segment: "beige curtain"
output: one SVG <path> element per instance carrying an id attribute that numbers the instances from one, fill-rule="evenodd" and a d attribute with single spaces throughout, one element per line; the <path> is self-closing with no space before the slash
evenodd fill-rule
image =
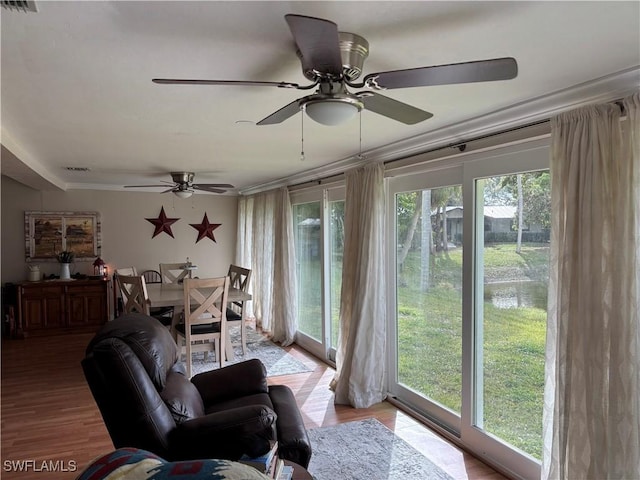
<path id="1" fill-rule="evenodd" d="M 252 223 L 253 215 L 253 198 L 242 196 L 238 202 L 238 214 L 236 246 L 235 264 L 247 268 L 252 268 L 252 254 L 251 241 L 253 233 Z M 246 302 L 245 309 L 248 317 L 254 317 L 253 302 Z M 248 292 L 253 296 L 255 280 L 255 272 L 252 273 L 254 280 L 249 282 L 249 287 Z"/>
<path id="2" fill-rule="evenodd" d="M 385 197 L 383 164 L 375 164 L 346 173 L 345 230 L 340 316 L 340 332 L 336 358 L 336 373 L 330 387 L 335 391 L 335 403 L 352 405 L 357 408 L 365 408 L 386 399 L 386 376 L 385 372 L 386 350 L 385 256 Z"/>
<path id="3" fill-rule="evenodd" d="M 295 252 L 293 234 L 291 207 L 288 190 L 283 188 L 246 197 L 242 197 L 239 202 L 238 215 L 238 237 L 236 253 L 236 259 L 240 265 L 252 268 L 251 292 L 253 297 L 253 314 L 258 325 L 271 334 L 274 340 L 286 345 L 293 343 L 296 330 L 296 309 Z"/>
<path id="4" fill-rule="evenodd" d="M 276 193 L 275 222 L 277 226 L 275 230 L 274 271 L 274 284 L 273 325 L 273 340 L 280 343 L 284 346 L 290 345 L 294 341 L 297 328 L 297 299 L 296 260 L 292 208 L 288 189 L 284 187 Z"/>
<path id="5" fill-rule="evenodd" d="M 552 118 L 552 232 L 544 413 L 544 447 L 542 469 L 542 479 L 640 479 L 640 361 L 639 357 L 640 335 L 640 155 L 640 94 L 635 94 L 623 102 L 627 119 L 621 122 L 621 109 L 615 104 L 588 107 Z"/>

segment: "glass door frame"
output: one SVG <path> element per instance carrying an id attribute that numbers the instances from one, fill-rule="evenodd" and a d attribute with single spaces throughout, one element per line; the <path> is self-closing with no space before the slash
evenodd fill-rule
<path id="1" fill-rule="evenodd" d="M 497 463 L 503 469 L 517 477 L 526 478 L 539 478 L 541 465 L 538 461 L 524 452 L 514 449 L 496 437 L 476 426 L 482 422 L 482 402 L 481 391 L 483 384 L 483 363 L 482 359 L 483 343 L 482 320 L 484 301 L 483 291 L 478 291 L 477 285 L 483 285 L 484 278 L 483 255 L 481 250 L 484 245 L 484 219 L 476 213 L 483 193 L 476 188 L 476 181 L 483 178 L 548 169 L 550 156 L 549 135 L 545 136 L 512 145 L 503 146 L 479 156 L 478 161 L 466 161 L 463 168 L 463 198 L 472 200 L 468 204 L 474 215 L 465 215 L 463 219 L 463 245 L 467 254 L 463 262 L 463 290 L 469 293 L 463 296 L 463 385 L 462 414 L 463 418 L 461 436 L 465 444 L 470 445 L 474 453 L 492 463 Z"/>
<path id="2" fill-rule="evenodd" d="M 322 287 L 321 298 L 322 309 L 321 328 L 321 337 L 320 341 L 298 330 L 296 334 L 296 343 L 314 355 L 335 367 L 335 347 L 331 346 L 330 334 L 331 314 L 330 281 L 331 283 L 330 266 L 331 260 L 328 254 L 330 250 L 329 224 L 330 220 L 329 202 L 345 200 L 345 188 L 343 184 L 325 185 L 321 187 L 292 192 L 290 194 L 292 209 L 295 205 L 316 202 L 320 202 L 321 220 L 320 224 L 321 238 L 321 283 Z"/>
<path id="3" fill-rule="evenodd" d="M 396 195 L 402 193 L 423 190 L 434 189 L 456 185 L 462 185 L 462 167 L 458 165 L 436 171 L 407 176 L 390 178 L 388 182 L 388 203 L 387 216 L 388 234 L 387 243 L 389 250 L 387 269 L 389 273 L 389 287 L 387 293 L 387 314 L 392 323 L 391 328 L 388 328 L 388 357 L 387 361 L 388 369 L 388 381 L 389 391 L 392 396 L 402 398 L 402 401 L 419 410 L 439 425 L 455 435 L 459 435 L 461 424 L 460 416 L 454 412 L 420 395 L 399 383 L 397 359 L 398 359 L 397 314 L 397 248 L 395 248 L 397 240 Z"/>
<path id="4" fill-rule="evenodd" d="M 462 314 L 462 393 L 460 417 L 397 384 L 397 323 L 396 274 L 390 273 L 387 292 L 389 325 L 388 332 L 388 377 L 390 394 L 432 422 L 434 426 L 447 432 L 463 446 L 488 463 L 496 466 L 516 478 L 537 479 L 540 475 L 540 463 L 528 454 L 518 451 L 476 426 L 478 415 L 482 416 L 482 410 L 478 406 L 476 391 L 482 384 L 482 360 L 476 356 L 482 351 L 482 332 L 478 330 L 477 314 L 481 316 L 483 299 L 482 292 L 476 292 L 477 281 L 483 278 L 482 254 L 477 252 L 477 237 L 483 238 L 484 229 L 483 218 L 477 219 L 476 179 L 493 176 L 548 169 L 550 155 L 549 134 L 529 139 L 501 145 L 481 151 L 458 155 L 398 172 L 388 171 L 388 238 L 388 272 L 397 272 L 396 231 L 396 193 L 443 187 L 456 184 L 461 185 L 464 211 L 469 212 L 463 216 L 463 291 Z"/>

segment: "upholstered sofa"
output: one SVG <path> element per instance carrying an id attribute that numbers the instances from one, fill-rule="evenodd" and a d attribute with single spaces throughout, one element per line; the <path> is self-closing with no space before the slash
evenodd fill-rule
<path id="1" fill-rule="evenodd" d="M 84 373 L 115 447 L 132 447 L 146 450 L 170 461 L 209 458 L 236 460 L 243 455 L 257 456 L 267 452 L 271 441 L 277 440 L 279 458 L 287 459 L 306 467 L 311 458 L 311 445 L 292 391 L 285 385 L 267 385 L 265 366 L 258 360 L 251 360 L 195 375 L 190 381 L 185 375 L 184 364 L 179 361 L 179 349 L 166 327 L 153 318 L 142 314 L 133 313 L 124 315 L 106 324 L 89 343 L 82 364 Z"/>

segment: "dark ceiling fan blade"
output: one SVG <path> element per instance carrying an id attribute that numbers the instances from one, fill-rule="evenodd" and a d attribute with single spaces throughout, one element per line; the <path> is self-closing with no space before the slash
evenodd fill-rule
<path id="1" fill-rule="evenodd" d="M 211 187 L 212 188 L 235 188 L 235 186 L 230 184 L 226 184 L 208 183 L 200 183 L 191 185 L 195 188 L 203 187 L 207 188 Z"/>
<path id="2" fill-rule="evenodd" d="M 192 189 L 199 190 L 214 193 L 225 193 L 226 191 L 225 189 L 221 189 L 212 187 L 206 187 L 202 185 L 192 185 Z"/>
<path id="3" fill-rule="evenodd" d="M 308 78 L 315 78 L 306 74 L 313 70 L 323 74 L 327 74 L 339 77 L 342 73 L 342 62 L 339 43 L 338 28 L 334 22 L 318 18 L 292 14 L 286 14 L 285 18 L 296 43 L 301 57 L 303 70 Z"/>
<path id="4" fill-rule="evenodd" d="M 357 94 L 363 103 L 366 109 L 379 114 L 406 124 L 412 125 L 431 118 L 433 114 L 396 100 L 370 91 L 365 91 Z"/>
<path id="5" fill-rule="evenodd" d="M 171 188 L 161 192 L 162 194 L 167 193 L 177 191 L 177 189 L 178 188 L 175 187 Z"/>
<path id="6" fill-rule="evenodd" d="M 300 99 L 297 99 L 289 104 L 268 116 L 263 119 L 256 124 L 259 125 L 269 125 L 276 124 L 280 123 L 294 115 L 300 111 Z"/>
<path id="7" fill-rule="evenodd" d="M 368 86 L 374 88 L 392 89 L 400 88 L 441 85 L 514 79 L 517 75 L 518 69 L 516 60 L 510 57 L 493 59 L 410 69 L 374 73 L 366 75 L 362 85 L 356 86 Z"/>
<path id="8" fill-rule="evenodd" d="M 135 188 L 154 187 L 154 188 L 161 187 L 167 187 L 167 185 L 166 184 L 158 185 L 153 185 L 148 184 L 144 185 L 125 185 L 124 188 Z"/>
<path id="9" fill-rule="evenodd" d="M 179 84 L 202 85 L 215 85 L 238 86 L 270 86 L 282 88 L 302 89 L 309 88 L 305 86 L 301 87 L 297 83 L 285 82 L 251 81 L 221 80 L 208 80 L 186 79 L 172 79 L 156 78 L 151 80 L 158 84 Z"/>

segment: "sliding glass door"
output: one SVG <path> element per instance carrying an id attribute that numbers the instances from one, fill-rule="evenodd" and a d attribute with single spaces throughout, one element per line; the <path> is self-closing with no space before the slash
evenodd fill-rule
<path id="1" fill-rule="evenodd" d="M 328 233 L 328 276 L 329 280 L 328 284 L 329 300 L 329 323 L 330 333 L 328 336 L 329 343 L 328 347 L 329 351 L 329 358 L 335 362 L 335 353 L 338 343 L 340 327 L 339 319 L 340 307 L 340 297 L 342 282 L 342 267 L 344 243 L 344 224 L 345 200 L 333 200 L 328 203 L 329 224 Z"/>
<path id="2" fill-rule="evenodd" d="M 490 152 L 468 155 L 455 166 L 404 176 L 397 175 L 389 180 L 391 238 L 391 264 L 396 273 L 390 290 L 389 313 L 395 320 L 395 328 L 391 330 L 390 391 L 399 400 L 419 412 L 481 456 L 524 478 L 538 477 L 542 445 L 542 419 L 546 317 L 546 293 L 548 288 L 550 195 L 547 139 L 495 149 Z"/>
<path id="3" fill-rule="evenodd" d="M 294 240 L 296 245 L 298 309 L 298 331 L 318 342 L 322 342 L 323 335 L 322 310 L 323 301 L 322 296 L 322 264 L 323 242 L 321 223 L 322 203 L 317 201 L 293 205 Z"/>
<path id="4" fill-rule="evenodd" d="M 298 329 L 297 342 L 319 357 L 331 361 L 335 361 L 335 352 L 339 336 L 339 319 L 343 248 L 344 244 L 344 188 L 332 188 L 292 194 L 294 229 L 297 265 L 298 317 Z"/>
<path id="5" fill-rule="evenodd" d="M 462 237 L 461 186 L 453 186 L 398 193 L 396 197 L 397 287 L 397 356 L 398 364 L 397 379 L 399 384 L 457 415 L 461 410 L 462 296 Z"/>
<path id="6" fill-rule="evenodd" d="M 475 313 L 476 335 L 476 405 L 475 426 L 488 434 L 499 439 L 538 460 L 542 459 L 542 416 L 549 260 L 550 222 L 550 191 L 549 172 L 544 170 L 507 175 L 492 176 L 476 180 L 477 201 L 475 210 L 478 226 L 475 246 L 477 270 L 475 285 L 478 300 Z"/>

